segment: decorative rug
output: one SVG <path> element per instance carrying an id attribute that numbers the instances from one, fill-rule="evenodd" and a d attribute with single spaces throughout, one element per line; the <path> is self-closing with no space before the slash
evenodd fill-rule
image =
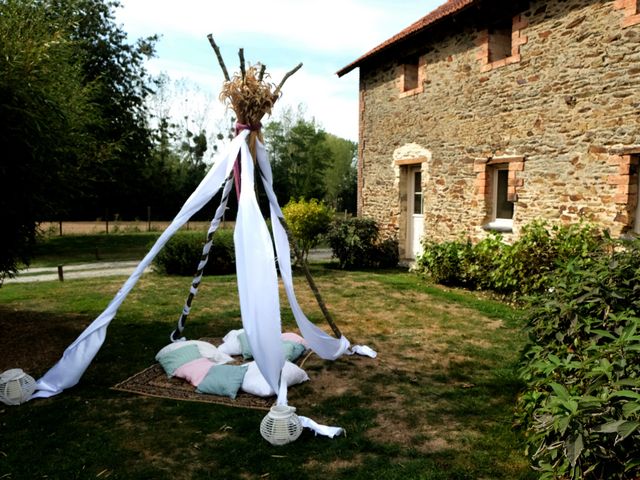
<path id="1" fill-rule="evenodd" d="M 203 394 L 196 392 L 196 388 L 182 378 L 169 377 L 158 362 L 151 366 L 110 388 L 114 390 L 166 399 L 181 400 L 220 404 L 235 407 L 255 409 L 268 411 L 276 401 L 276 395 L 265 398 L 246 393 L 240 390 L 235 399 L 227 397 L 209 394 Z M 223 341 L 219 338 L 200 338 L 214 345 L 218 345 Z M 310 352 L 300 358 L 297 363 L 301 367 L 310 355 Z"/>
<path id="2" fill-rule="evenodd" d="M 169 378 L 160 364 L 157 363 L 119 383 L 111 388 L 114 390 L 168 399 L 192 401 L 218 404 L 236 407 L 264 410 L 268 411 L 275 402 L 276 396 L 263 398 L 240 391 L 235 399 L 216 395 L 196 393 L 196 388 L 181 378 Z"/>

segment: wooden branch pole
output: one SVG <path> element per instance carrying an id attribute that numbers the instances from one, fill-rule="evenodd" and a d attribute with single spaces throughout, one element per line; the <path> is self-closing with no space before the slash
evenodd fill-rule
<path id="1" fill-rule="evenodd" d="M 240 61 L 240 68 L 242 79 L 244 82 L 246 76 L 244 50 L 243 48 L 240 48 L 238 53 Z"/>
<path id="2" fill-rule="evenodd" d="M 226 81 L 231 81 L 225 64 L 221 53 L 219 48 L 216 44 L 213 38 L 212 34 L 208 34 L 207 37 L 211 45 L 214 50 L 218 60 L 220 66 L 223 72 Z"/>
<path id="3" fill-rule="evenodd" d="M 299 70 L 303 65 L 302 61 L 295 67 L 290 71 L 286 73 L 280 83 L 277 87 L 274 92 L 274 96 L 276 96 L 277 97 L 280 92 L 280 91 L 287 79 Z"/>
<path id="4" fill-rule="evenodd" d="M 266 68 L 266 65 L 262 64 L 261 63 L 260 70 L 258 76 L 258 81 L 262 81 L 263 79 Z"/>

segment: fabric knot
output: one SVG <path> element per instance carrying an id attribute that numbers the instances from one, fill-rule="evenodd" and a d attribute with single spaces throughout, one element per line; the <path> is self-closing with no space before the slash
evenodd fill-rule
<path id="1" fill-rule="evenodd" d="M 235 129 L 237 135 L 240 131 L 245 130 L 254 131 L 258 131 L 261 129 L 262 125 L 259 121 L 257 124 L 251 125 L 239 123 L 236 123 Z"/>

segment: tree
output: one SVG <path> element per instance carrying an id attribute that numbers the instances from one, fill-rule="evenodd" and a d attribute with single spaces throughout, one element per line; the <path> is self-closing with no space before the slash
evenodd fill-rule
<path id="1" fill-rule="evenodd" d="M 0 165 L 0 220 L 3 230 L 0 240 L 0 282 L 5 275 L 15 273 L 19 262 L 28 262 L 30 249 L 35 240 L 37 222 L 53 214 L 63 206 L 72 195 L 72 186 L 82 185 L 77 174 L 82 169 L 84 160 L 81 152 L 91 144 L 87 126 L 94 122 L 97 114 L 90 100 L 92 85 L 85 83 L 81 66 L 75 57 L 75 48 L 65 21 L 50 17 L 41 2 L 29 2 L 18 0 L 7 0 L 0 3 L 0 113 L 0 149 L 3 153 Z"/>
<path id="2" fill-rule="evenodd" d="M 330 158 L 331 162 L 326 171 L 325 178 L 327 193 L 324 201 L 338 211 L 347 211 L 352 213 L 356 213 L 357 203 L 356 193 L 357 189 L 357 172 L 356 168 L 357 156 L 357 143 L 336 136 L 332 134 L 326 134 L 325 141 L 331 152 Z"/>
<path id="3" fill-rule="evenodd" d="M 287 121 L 272 121 L 265 127 L 265 138 L 272 165 L 274 177 L 274 191 L 283 202 L 293 198 L 315 199 L 323 199 L 326 192 L 326 185 L 324 179 L 324 174 L 329 162 L 330 150 L 325 141 L 325 132 L 317 126 L 313 120 L 309 121 L 299 118 L 288 128 Z"/>
<path id="4" fill-rule="evenodd" d="M 63 212 L 81 212 L 94 200 L 103 196 L 126 204 L 138 196 L 138 176 L 148 164 L 151 142 L 145 120 L 144 97 L 148 92 L 143 61 L 153 50 L 153 38 L 138 41 L 134 46 L 125 43 L 126 34 L 114 25 L 113 10 L 119 3 L 105 0 L 4 0 L 0 2 L 0 142 L 0 149 L 5 152 L 0 163 L 0 219 L 5 233 L 0 238 L 0 279 L 15 272 L 19 262 L 28 263 L 39 221 L 58 217 Z"/>

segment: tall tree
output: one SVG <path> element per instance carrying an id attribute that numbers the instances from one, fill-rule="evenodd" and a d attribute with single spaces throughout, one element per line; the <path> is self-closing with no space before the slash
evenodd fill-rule
<path id="1" fill-rule="evenodd" d="M 274 177 L 274 189 L 281 201 L 286 203 L 291 198 L 303 198 L 308 200 L 315 198 L 320 200 L 324 199 L 326 189 L 324 174 L 329 162 L 330 151 L 325 142 L 325 132 L 316 125 L 314 121 L 309 121 L 299 118 L 288 129 L 286 121 L 272 121 L 265 127 L 265 138 L 271 159 Z"/>
<path id="2" fill-rule="evenodd" d="M 0 150 L 5 152 L 0 161 L 0 219 L 5 233 L 0 237 L 0 279 L 16 270 L 18 262 L 29 260 L 30 247 L 35 239 L 37 222 L 57 217 L 63 211 L 81 211 L 76 205 L 87 206 L 87 193 L 96 189 L 95 199 L 104 196 L 129 202 L 138 195 L 138 184 L 132 180 L 148 161 L 151 143 L 145 121 L 143 98 L 148 92 L 143 59 L 153 52 L 153 38 L 130 45 L 125 42 L 126 36 L 114 23 L 113 10 L 119 3 L 106 0 L 1 0 L 0 5 Z"/>
<path id="3" fill-rule="evenodd" d="M 325 177 L 327 192 L 325 199 L 326 203 L 338 211 L 347 211 L 355 214 L 357 205 L 356 199 L 357 181 L 357 172 L 356 168 L 357 156 L 357 143 L 336 136 L 328 133 L 326 136 L 325 141 L 331 152 L 330 159 L 330 164 L 326 170 Z"/>

